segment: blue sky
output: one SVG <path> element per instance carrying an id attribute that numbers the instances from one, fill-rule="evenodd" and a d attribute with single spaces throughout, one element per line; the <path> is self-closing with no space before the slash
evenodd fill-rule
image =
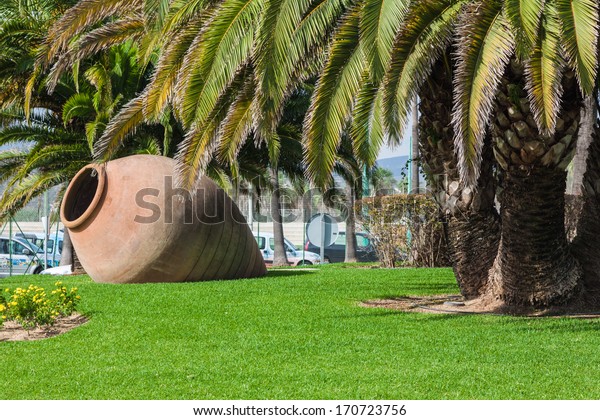
<path id="1" fill-rule="evenodd" d="M 382 147 L 378 158 L 381 159 L 400 156 L 408 156 L 410 152 L 409 153 L 410 145 L 410 135 L 407 135 L 400 146 L 392 147 L 387 146 Z"/>

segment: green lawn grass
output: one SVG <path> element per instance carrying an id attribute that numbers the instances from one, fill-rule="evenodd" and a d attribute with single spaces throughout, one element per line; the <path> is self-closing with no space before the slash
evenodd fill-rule
<path id="1" fill-rule="evenodd" d="M 87 324 L 59 337 L 33 342 L 0 342 L 0 399 L 472 399 L 547 399 L 600 399 L 600 320 L 579 319 L 533 319 L 491 316 L 460 316 L 419 314 L 360 307 L 356 303 L 366 299 L 415 294 L 457 293 L 452 273 L 449 269 L 402 269 L 394 270 L 329 267 L 314 271 L 273 271 L 264 279 L 188 284 L 96 285 L 85 276 L 65 278 L 65 285 L 79 287 L 82 298 L 81 310 L 92 317 Z M 1 280 L 5 288 L 35 283 L 50 288 L 56 279 L 44 275 Z"/>

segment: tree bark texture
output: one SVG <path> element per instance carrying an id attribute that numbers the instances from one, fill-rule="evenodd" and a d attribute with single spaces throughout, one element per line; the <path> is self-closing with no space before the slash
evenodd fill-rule
<path id="1" fill-rule="evenodd" d="M 73 271 L 73 255 L 74 251 L 70 237 L 68 229 L 64 227 L 63 238 L 63 246 L 61 254 L 61 259 L 59 265 L 61 266 L 70 265 Z"/>
<path id="2" fill-rule="evenodd" d="M 487 294 L 496 301 L 510 306 L 543 307 L 565 304 L 578 294 L 581 285 L 582 271 L 570 251 L 565 229 L 565 206 L 566 170 L 575 152 L 575 142 L 578 132 L 580 118 L 581 100 L 574 75 L 566 74 L 563 80 L 563 110 L 559 115 L 554 136 L 542 136 L 537 127 L 524 86 L 523 69 L 521 64 L 512 62 L 503 78 L 496 99 L 496 111 L 491 130 L 496 161 L 500 168 L 500 189 L 499 196 L 502 225 L 499 252 L 490 275 L 490 287 Z"/>
<path id="3" fill-rule="evenodd" d="M 597 294 L 600 290 L 600 126 L 598 120 L 593 127 L 585 173 L 582 184 L 582 195 L 583 205 L 577 226 L 577 234 L 572 244 L 574 254 L 580 262 L 584 272 L 584 284 L 586 291 Z"/>
<path id="4" fill-rule="evenodd" d="M 86 274 L 86 272 L 82 265 L 72 244 L 68 228 L 65 227 L 63 233 L 63 246 L 61 254 L 60 266 L 69 265 L 71 266 L 71 272 L 78 275 L 81 274 Z"/>
<path id="5" fill-rule="evenodd" d="M 588 149 L 591 142 L 596 123 L 598 110 L 596 104 L 596 100 L 591 96 L 584 100 L 584 111 L 581 115 L 581 120 L 579 132 L 577 139 L 575 155 L 572 162 L 572 177 L 571 181 L 567 187 L 567 194 L 579 196 L 584 192 L 582 185 L 585 172 L 588 155 Z"/>
<path id="6" fill-rule="evenodd" d="M 488 156 L 482 169 L 477 189 L 472 189 L 461 183 L 454 148 L 453 132 L 451 122 L 452 100 L 452 74 L 449 64 L 443 60 L 435 65 L 432 75 L 420 91 L 420 137 L 419 141 L 421 162 L 427 179 L 430 192 L 440 207 L 440 214 L 444 222 L 449 257 L 461 292 L 466 299 L 473 299 L 479 296 L 487 284 L 489 271 L 497 254 L 500 232 L 500 222 L 494 204 L 496 184 L 491 156 L 491 146 L 486 146 L 484 153 Z"/>
<path id="7" fill-rule="evenodd" d="M 414 100 L 412 104 L 412 120 L 411 124 L 412 128 L 411 157 L 412 160 L 411 165 L 411 189 L 410 194 L 420 194 L 419 175 L 419 136 L 419 116 L 417 100 Z"/>
<path id="8" fill-rule="evenodd" d="M 355 210 L 355 192 L 352 183 L 348 182 L 346 189 L 348 214 L 347 212 L 345 236 L 346 245 L 345 250 L 345 257 L 344 261 L 348 263 L 357 262 L 357 254 L 356 250 L 357 246 L 355 231 L 356 233 L 355 223 L 356 225 Z"/>
<path id="9" fill-rule="evenodd" d="M 544 307 L 564 304 L 570 301 L 578 292 L 582 274 L 581 269 L 569 250 L 564 223 L 564 193 L 566 185 L 566 171 L 546 168 L 535 168 L 528 172 L 520 171 L 511 171 L 502 175 L 503 189 L 500 195 L 501 213 L 501 240 L 498 254 L 490 278 L 490 293 L 495 299 L 512 306 L 525 306 Z"/>
<path id="10" fill-rule="evenodd" d="M 271 174 L 270 173 L 271 183 L 273 188 L 271 198 L 271 210 L 273 222 L 274 249 L 273 266 L 285 266 L 289 265 L 285 248 L 283 226 L 282 220 L 280 196 L 278 172 L 277 168 L 270 168 Z"/>

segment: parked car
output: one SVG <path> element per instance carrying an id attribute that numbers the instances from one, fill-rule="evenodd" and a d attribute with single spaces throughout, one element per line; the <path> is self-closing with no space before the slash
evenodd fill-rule
<path id="1" fill-rule="evenodd" d="M 63 246 L 63 232 L 58 232 L 58 234 L 49 234 L 47 253 L 48 263 L 48 267 L 55 267 L 59 265 Z M 36 246 L 39 250 L 40 258 L 43 259 L 44 249 L 44 233 L 36 232 L 19 232 L 14 235 L 17 239 L 23 239 Z"/>
<path id="2" fill-rule="evenodd" d="M 308 251 L 296 250 L 292 243 L 288 240 L 284 238 L 288 262 L 294 266 L 320 264 L 320 255 Z M 260 232 L 260 234 L 253 232 L 253 233 L 266 264 L 272 264 L 274 253 L 274 238 L 272 233 L 264 232 Z"/>
<path id="3" fill-rule="evenodd" d="M 39 274 L 43 269 L 43 254 L 40 259 L 40 253 L 44 254 L 41 249 L 22 238 L 16 238 L 0 237 L 0 277 L 6 277 L 10 275 Z"/>
<path id="4" fill-rule="evenodd" d="M 356 233 L 357 250 L 356 251 L 357 260 L 361 262 L 373 262 L 378 260 L 370 236 L 366 233 Z M 332 245 L 325 247 L 325 262 L 332 263 L 344 262 L 345 258 L 346 242 L 346 235 L 343 231 L 338 234 L 337 240 Z M 320 248 L 308 240 L 305 245 L 305 250 L 316 253 L 320 255 Z"/>

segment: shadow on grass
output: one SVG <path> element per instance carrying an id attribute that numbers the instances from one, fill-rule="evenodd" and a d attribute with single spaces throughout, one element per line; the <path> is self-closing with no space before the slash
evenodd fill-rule
<path id="1" fill-rule="evenodd" d="M 600 318 L 590 318 L 573 316 L 543 316 L 537 317 L 506 314 L 490 313 L 479 313 L 444 310 L 435 311 L 430 308 L 427 308 L 429 312 L 421 312 L 410 310 L 393 309 L 389 310 L 382 308 L 364 308 L 368 310 L 382 310 L 380 311 L 367 313 L 355 314 L 351 316 L 357 318 L 370 317 L 374 318 L 379 317 L 386 317 L 394 315 L 417 315 L 419 322 L 433 323 L 436 322 L 446 322 L 452 320 L 456 320 L 467 317 L 494 318 L 516 330 L 532 332 L 554 332 L 575 333 L 596 332 L 600 331 Z"/>
<path id="2" fill-rule="evenodd" d="M 420 322 L 423 321 L 446 321 L 459 318 L 455 314 L 433 313 L 425 313 L 413 311 L 391 310 L 386 310 L 382 311 L 357 314 L 346 316 L 343 318 L 374 318 L 396 316 L 411 316 Z M 384 308 L 364 308 L 368 310 L 382 309 Z M 460 316 L 466 316 L 471 314 L 460 314 Z"/>
<path id="3" fill-rule="evenodd" d="M 518 324 L 516 319 L 511 320 L 512 327 L 517 330 L 532 332 L 553 332 L 572 333 L 576 334 L 590 332 L 596 332 L 600 331 L 600 320 L 594 320 L 583 318 L 542 318 L 538 319 L 524 318 L 519 319 L 524 320 L 528 322 L 522 322 Z M 560 321 L 558 322 L 547 322 L 549 321 Z"/>
<path id="4" fill-rule="evenodd" d="M 277 269 L 275 270 L 269 270 L 266 277 L 269 278 L 283 278 L 315 274 L 319 272 L 315 270 L 291 269 Z"/>

